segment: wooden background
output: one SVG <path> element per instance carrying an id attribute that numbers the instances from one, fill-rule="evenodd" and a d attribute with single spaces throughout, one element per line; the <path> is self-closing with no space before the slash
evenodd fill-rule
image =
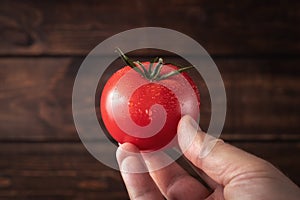
<path id="1" fill-rule="evenodd" d="M 299 185 L 300 181 L 300 130 L 300 8 L 300 1 L 296 0 L 287 1 L 283 0 L 264 1 L 245 0 L 237 1 L 182 0 L 146 1 L 139 0 L 67 1 L 43 1 L 35 0 L 21 1 L 0 0 L 0 199 L 127 199 L 127 194 L 118 171 L 113 170 L 103 165 L 92 157 L 83 146 L 76 132 L 73 122 L 71 107 L 72 86 L 78 69 L 86 54 L 99 43 L 112 35 L 128 29 L 146 26 L 154 26 L 170 28 L 184 33 L 195 39 L 211 54 L 223 77 L 228 98 L 228 110 L 225 127 L 221 137 L 227 141 L 272 162 Z"/>

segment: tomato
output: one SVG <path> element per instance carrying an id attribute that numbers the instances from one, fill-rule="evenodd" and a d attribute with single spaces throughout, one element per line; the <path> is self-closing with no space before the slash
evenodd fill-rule
<path id="1" fill-rule="evenodd" d="M 182 116 L 188 114 L 196 120 L 199 120 L 200 95 L 197 86 L 184 70 L 189 68 L 180 68 L 171 64 L 164 64 L 162 60 L 151 62 L 133 62 L 120 51 L 122 57 L 128 65 L 114 73 L 109 79 L 105 85 L 101 95 L 100 106 L 101 116 L 106 128 L 113 138 L 119 143 L 129 142 L 135 145 L 142 151 L 154 151 L 173 144 L 177 131 L 177 126 L 179 121 Z"/>

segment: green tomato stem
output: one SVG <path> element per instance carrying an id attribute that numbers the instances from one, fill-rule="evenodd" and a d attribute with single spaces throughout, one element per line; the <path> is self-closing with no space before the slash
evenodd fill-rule
<path id="1" fill-rule="evenodd" d="M 163 75 L 160 74 L 163 66 L 165 66 L 163 62 L 163 59 L 157 57 L 150 63 L 148 71 L 146 68 L 140 61 L 133 61 L 126 56 L 119 48 L 116 48 L 116 52 L 118 52 L 122 59 L 126 64 L 132 68 L 142 76 L 147 79 L 151 81 L 159 81 L 167 79 L 180 73 L 189 69 L 193 68 L 195 67 L 191 66 L 180 68 Z M 156 62 L 156 65 L 152 71 L 152 68 Z M 140 69 L 139 67 L 140 65 Z"/>

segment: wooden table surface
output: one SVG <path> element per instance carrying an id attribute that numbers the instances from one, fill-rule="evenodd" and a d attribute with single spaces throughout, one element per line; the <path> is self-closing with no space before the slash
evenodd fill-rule
<path id="1" fill-rule="evenodd" d="M 294 0 L 255 1 L 251 0 L 233 1 L 183 0 L 146 1 L 136 0 L 129 1 L 121 0 L 88 1 L 80 0 L 73 1 L 1 0 L 0 5 L 0 199 L 128 199 L 126 191 L 118 171 L 109 168 L 99 162 L 88 153 L 79 139 L 73 122 L 71 105 L 72 99 L 72 89 L 77 71 L 88 52 L 105 39 L 115 34 L 128 29 L 149 26 L 170 28 L 186 34 L 199 42 L 210 54 L 219 68 L 226 87 L 228 108 L 225 126 L 221 138 L 269 161 L 279 168 L 296 183 L 300 184 L 300 56 L 300 1 Z M 203 104 L 201 109 L 204 127 L 209 123 L 209 103 Z M 176 57 L 169 56 L 168 60 L 176 60 Z"/>

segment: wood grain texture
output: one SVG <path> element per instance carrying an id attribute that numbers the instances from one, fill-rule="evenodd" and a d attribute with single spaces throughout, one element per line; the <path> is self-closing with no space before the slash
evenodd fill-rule
<path id="1" fill-rule="evenodd" d="M 152 26 L 170 28 L 185 33 L 199 42 L 210 54 L 295 54 L 299 55 L 300 45 L 300 31 L 299 27 L 300 21 L 300 3 L 296 0 L 287 1 L 277 0 L 271 2 L 265 1 L 254 1 L 250 0 L 236 1 L 232 0 L 214 2 L 206 0 L 186 0 L 146 1 L 134 0 L 129 3 L 125 0 L 98 1 L 94 0 L 64 1 L 42 1 L 34 0 L 24 1 L 20 0 L 16 1 L 2 0 L 0 4 L 0 55 L 39 55 L 43 54 L 84 55 L 106 38 L 125 30 L 139 27 Z"/>
<path id="2" fill-rule="evenodd" d="M 111 169 L 102 164 L 90 156 L 81 143 L 63 143 L 59 144 L 55 143 L 45 144 L 20 143 L 18 144 L 1 144 L 0 167 L 0 199 L 18 198 L 27 199 L 108 199 L 123 199 L 127 197 L 119 172 Z"/>
<path id="3" fill-rule="evenodd" d="M 2 107 L 1 108 L 1 136 L 7 137 L 17 141 L 19 136 L 24 139 L 36 138 L 39 139 L 56 137 L 59 138 L 66 138 L 75 137 L 75 128 L 74 130 L 71 108 L 71 100 L 73 81 L 75 77 L 77 69 L 72 66 L 72 59 L 50 59 L 1 59 L 1 69 L 0 73 L 2 83 L 0 87 Z"/>
<path id="4" fill-rule="evenodd" d="M 127 197 L 126 191 L 118 171 L 113 170 L 105 166 L 88 154 L 81 143 L 19 143 L 3 144 L 0 145 L 0 198 L 5 199 L 21 198 L 26 199 L 97 199 L 123 199 Z M 298 154 L 300 151 L 300 143 L 286 143 L 233 143 L 237 146 L 264 158 L 268 160 L 280 169 L 294 181 L 299 184 L 300 183 L 299 172 L 300 163 L 298 159 Z M 102 153 L 106 153 L 106 149 L 102 149 Z"/>
<path id="5" fill-rule="evenodd" d="M 4 58 L 0 59 L 1 68 L 0 73 L 1 80 L 0 89 L 0 106 L 1 110 L 0 117 L 1 122 L 0 129 L 0 140 L 5 141 L 48 141 L 72 140 L 79 141 L 73 122 L 71 102 L 73 85 L 77 71 L 82 61 L 81 58 L 64 57 L 66 58 Z M 289 60 L 281 59 L 271 60 L 225 59 L 216 59 L 216 63 L 219 67 L 224 81 L 227 94 L 227 115 L 224 130 L 222 137 L 229 140 L 233 139 L 244 140 L 266 140 L 271 139 L 296 140 L 300 139 L 299 128 L 299 108 L 300 96 L 299 59 Z M 201 126 L 205 130 L 210 122 L 210 98 L 205 83 L 198 78 L 202 101 L 201 110 Z M 173 58 L 167 58 L 166 61 L 181 63 L 183 61 Z M 120 60 L 116 62 L 118 67 L 123 65 Z"/>
<path id="6" fill-rule="evenodd" d="M 80 141 L 75 129 L 72 114 L 72 87 L 79 67 L 87 53 L 105 39 L 122 31 L 134 28 L 150 26 L 170 28 L 186 34 L 196 40 L 211 54 L 219 69 L 225 84 L 227 95 L 227 115 L 222 138 L 241 148 L 270 161 L 279 168 L 296 183 L 300 185 L 299 163 L 300 143 L 300 58 L 300 1 L 294 0 L 286 1 L 282 0 L 264 1 L 242 0 L 217 1 L 201 0 L 153 0 L 149 1 L 131 0 L 72 0 L 53 1 L 27 0 L 0 0 L 0 199 L 119 199 L 128 199 L 127 193 L 118 171 L 111 169 L 100 163 L 89 154 Z M 205 131 L 209 123 L 211 114 L 208 90 L 202 78 L 191 71 L 200 89 L 201 95 L 201 126 Z M 161 52 L 162 56 L 166 57 L 165 61 L 184 65 L 188 63 L 168 52 Z M 142 60 L 155 55 L 156 51 L 142 50 L 130 53 Z M 115 69 L 124 64 L 117 59 L 102 79 L 106 80 Z M 128 44 L 133 41 L 123 41 L 120 46 Z M 107 151 L 104 147 L 103 154 Z"/>

